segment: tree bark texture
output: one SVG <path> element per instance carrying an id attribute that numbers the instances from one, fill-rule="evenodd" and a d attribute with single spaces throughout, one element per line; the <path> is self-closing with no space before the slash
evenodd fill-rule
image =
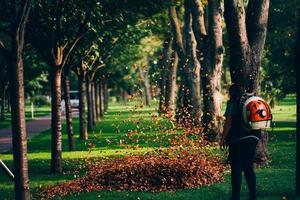
<path id="1" fill-rule="evenodd" d="M 91 85 L 91 98 L 92 114 L 93 117 L 92 118 L 93 126 L 97 125 L 96 124 L 96 109 L 95 102 L 96 104 L 95 99 L 95 88 L 94 81 L 92 80 L 90 81 Z"/>
<path id="2" fill-rule="evenodd" d="M 24 92 L 23 67 L 23 61 L 21 51 L 22 53 L 22 47 L 19 46 L 19 39 L 17 35 L 15 45 L 12 51 L 11 79 L 11 91 L 12 125 L 12 130 L 13 134 L 12 136 L 14 160 L 15 190 L 15 199 L 30 199 L 28 170 L 27 151 L 26 124 L 25 123 L 25 108 L 24 101 L 25 103 Z"/>
<path id="3" fill-rule="evenodd" d="M 93 131 L 93 113 L 92 109 L 93 111 L 92 98 L 92 90 L 91 83 L 88 77 L 87 80 L 86 84 L 87 92 L 87 99 L 88 115 L 88 125 L 87 127 L 88 131 Z"/>
<path id="4" fill-rule="evenodd" d="M 270 0 L 249 0 L 248 5 L 246 10 L 243 0 L 224 0 L 225 14 L 225 18 L 229 41 L 230 53 L 230 70 L 232 82 L 238 84 L 244 85 L 248 92 L 259 92 L 259 69 L 261 65 L 266 35 Z"/>
<path id="5" fill-rule="evenodd" d="M 162 65 L 160 81 L 160 85 L 159 102 L 159 114 L 165 114 L 166 112 L 166 107 L 165 103 L 166 95 L 166 90 L 167 84 L 166 86 L 167 75 L 167 71 L 169 67 L 171 59 L 172 45 L 172 41 L 171 37 L 167 34 L 166 33 L 163 49 L 163 53 L 162 62 L 161 60 Z"/>
<path id="6" fill-rule="evenodd" d="M 50 73 L 51 95 L 51 128 L 51 163 L 50 172 L 53 173 L 62 173 L 62 128 L 61 121 L 62 123 L 61 110 L 61 70 L 59 70 L 57 66 L 51 66 Z"/>
<path id="7" fill-rule="evenodd" d="M 179 69 L 178 76 L 180 77 L 180 81 L 178 95 L 176 114 L 176 118 L 178 122 L 191 125 L 200 125 L 200 119 L 201 113 L 200 104 L 201 106 L 200 97 L 200 64 L 197 58 L 196 53 L 196 46 L 197 44 L 192 29 L 191 7 L 190 0 L 185 0 L 185 15 L 184 19 L 185 23 L 184 28 L 184 38 L 181 33 L 180 24 L 179 20 L 177 16 L 177 12 L 173 1 L 171 0 L 169 9 L 172 33 L 174 38 L 174 48 L 176 51 L 179 59 L 179 63 L 178 67 Z"/>
<path id="8" fill-rule="evenodd" d="M 259 90 L 259 71 L 263 56 L 263 51 L 266 37 L 269 8 L 270 0 L 249 0 L 248 5 L 246 10 L 243 0 L 225 0 L 224 5 L 225 11 L 224 15 L 229 39 L 230 59 L 229 61 L 231 78 L 232 82 L 238 84 L 242 85 L 246 88 L 247 92 L 253 92 L 258 94 Z M 258 146 L 257 152 L 260 154 L 256 159 L 262 164 L 268 162 L 264 155 L 268 155 L 267 151 L 267 144 L 261 140 L 258 142 L 263 144 Z"/>
<path id="9" fill-rule="evenodd" d="M 168 69 L 166 71 L 166 77 L 165 96 L 165 108 L 167 113 L 170 118 L 174 118 L 176 107 L 175 109 L 176 103 L 175 103 L 177 88 L 177 74 L 178 58 L 177 53 L 173 51 L 172 54 L 171 58 L 171 62 Z"/>
<path id="10" fill-rule="evenodd" d="M 17 31 L 13 42 L 11 54 L 11 100 L 12 98 L 11 105 L 12 113 L 11 111 L 12 119 L 12 136 L 14 161 L 15 189 L 15 199 L 30 199 L 28 171 L 27 150 L 26 125 L 25 122 L 25 108 L 24 101 L 25 103 L 24 91 L 23 68 L 23 60 L 22 55 L 23 49 L 22 38 L 24 33 Z"/>
<path id="11" fill-rule="evenodd" d="M 103 111 L 106 112 L 107 112 L 108 108 L 109 101 L 109 97 L 108 86 L 106 78 L 103 82 L 103 109 L 104 107 Z"/>
<path id="12" fill-rule="evenodd" d="M 148 66 L 145 66 L 145 70 L 143 66 L 139 66 L 139 70 L 140 78 L 141 78 L 144 89 L 145 100 L 145 104 L 146 106 L 150 106 L 150 97 L 151 99 L 150 88 L 149 75 L 149 71 L 150 65 L 146 65 Z"/>
<path id="13" fill-rule="evenodd" d="M 104 110 L 103 101 L 103 81 L 100 80 L 99 85 L 99 114 L 101 119 L 104 115 L 103 110 Z"/>
<path id="14" fill-rule="evenodd" d="M 83 72 L 81 72 L 78 77 L 79 85 L 78 83 L 79 89 L 79 136 L 80 134 L 79 138 L 82 140 L 87 140 L 88 138 L 88 134 L 86 124 L 86 80 L 85 73 Z"/>
<path id="15" fill-rule="evenodd" d="M 187 116 L 191 114 L 191 118 L 194 125 L 199 125 L 201 117 L 201 111 L 200 82 L 200 67 L 201 69 L 200 63 L 198 60 L 196 51 L 197 49 L 197 44 L 192 27 L 191 0 L 185 0 L 185 23 L 184 27 L 185 39 L 185 53 L 186 51 L 184 71 L 186 81 L 185 82 L 187 89 L 187 94 L 188 100 L 185 101 L 189 103 L 188 104 L 185 111 Z"/>
<path id="16" fill-rule="evenodd" d="M 11 7 L 14 11 L 16 15 L 11 20 L 11 48 L 7 49 L 2 44 L 0 47 L 1 52 L 4 52 L 7 66 L 8 66 L 10 82 L 10 91 L 11 107 L 12 111 L 11 115 L 12 131 L 13 158 L 14 172 L 15 177 L 14 181 L 15 191 L 15 200 L 29 200 L 30 198 L 29 182 L 28 171 L 27 148 L 26 126 L 25 119 L 25 106 L 24 104 L 25 100 L 24 89 L 23 66 L 23 58 L 24 40 L 26 25 L 28 20 L 29 12 L 30 14 L 31 1 L 26 0 L 19 4 L 19 8 Z"/>
<path id="17" fill-rule="evenodd" d="M 203 56 L 202 84 L 203 94 L 203 123 L 205 127 L 205 131 L 209 139 L 213 140 L 221 133 L 222 129 L 221 100 L 221 80 L 222 72 L 223 56 L 224 52 L 223 47 L 223 31 L 222 22 L 223 12 L 221 2 L 217 0 L 213 0 L 209 1 L 208 6 L 208 32 L 206 29 L 203 8 L 200 0 L 192 0 L 194 6 L 192 10 L 193 12 L 194 26 L 194 32 L 197 33 L 198 44 L 198 50 L 202 54 L 197 57 Z"/>
<path id="18" fill-rule="evenodd" d="M 64 1 L 54 1 L 53 5 L 49 11 L 50 17 L 51 22 L 47 28 L 44 32 L 45 34 L 38 41 L 38 38 L 31 37 L 31 44 L 33 44 L 43 56 L 47 62 L 49 66 L 49 70 L 51 85 L 52 111 L 51 109 L 52 115 L 51 126 L 52 140 L 51 167 L 50 171 L 53 173 L 62 173 L 61 142 L 61 121 L 61 83 L 57 83 L 61 80 L 61 75 L 62 71 L 65 67 L 71 55 L 74 51 L 85 34 L 87 30 L 85 27 L 86 24 L 79 19 L 77 33 L 72 37 L 68 38 L 64 31 L 63 31 L 65 23 L 63 22 L 65 18 L 63 8 L 64 10 Z M 47 40 L 50 39 L 45 44 L 42 40 Z"/>
<path id="19" fill-rule="evenodd" d="M 71 104 L 70 97 L 70 81 L 68 77 L 68 74 L 64 74 L 63 77 L 64 98 L 65 103 L 65 107 L 66 121 L 67 127 L 68 143 L 69 151 L 74 151 L 75 149 L 74 135 L 73 124 L 73 117 Z"/>
<path id="20" fill-rule="evenodd" d="M 296 188 L 296 196 L 299 197 L 300 197 L 300 8 L 299 10 L 299 15 L 298 34 L 298 38 L 296 46 L 295 62 L 296 64 L 296 83 L 297 101 L 297 112 L 296 139 Z"/>

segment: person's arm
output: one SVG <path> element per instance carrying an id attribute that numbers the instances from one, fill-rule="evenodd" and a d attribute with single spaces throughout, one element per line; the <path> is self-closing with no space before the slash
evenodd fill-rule
<path id="1" fill-rule="evenodd" d="M 230 129 L 231 129 L 232 123 L 232 117 L 231 115 L 227 115 L 226 118 L 225 123 L 223 129 L 223 133 L 221 135 L 220 140 L 220 144 L 219 142 L 221 150 L 223 150 L 225 148 L 226 144 L 225 140 L 228 134 Z"/>

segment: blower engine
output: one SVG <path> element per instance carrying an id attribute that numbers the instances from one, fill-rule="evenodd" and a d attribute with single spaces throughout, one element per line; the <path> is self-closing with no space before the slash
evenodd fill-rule
<path id="1" fill-rule="evenodd" d="M 244 123 L 246 129 L 249 130 L 257 130 L 270 128 L 272 119 L 272 116 L 270 108 L 267 102 L 261 98 L 256 96 L 252 96 L 245 100 L 242 104 L 242 110 L 243 125 Z"/>

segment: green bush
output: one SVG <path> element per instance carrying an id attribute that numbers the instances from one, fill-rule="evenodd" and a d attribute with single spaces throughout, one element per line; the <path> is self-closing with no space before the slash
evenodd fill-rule
<path id="1" fill-rule="evenodd" d="M 50 101 L 47 96 L 37 96 L 33 98 L 34 104 L 35 105 L 40 107 L 41 106 L 48 106 L 50 105 Z"/>

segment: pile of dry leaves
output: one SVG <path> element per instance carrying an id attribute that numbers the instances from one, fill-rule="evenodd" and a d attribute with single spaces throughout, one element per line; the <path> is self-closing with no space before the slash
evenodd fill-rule
<path id="1" fill-rule="evenodd" d="M 141 191 L 163 191 L 197 187 L 204 185 L 209 185 L 223 180 L 223 173 L 225 168 L 219 158 L 207 156 L 206 154 L 196 154 L 184 153 L 176 156 L 159 156 L 155 155 L 131 156 L 109 160 L 101 161 L 90 165 L 87 174 L 83 177 L 54 186 L 46 188 L 39 194 L 41 199 L 47 199 L 56 196 L 64 196 L 70 194 L 100 190 L 104 189 L 122 191 L 120 190 Z"/>

